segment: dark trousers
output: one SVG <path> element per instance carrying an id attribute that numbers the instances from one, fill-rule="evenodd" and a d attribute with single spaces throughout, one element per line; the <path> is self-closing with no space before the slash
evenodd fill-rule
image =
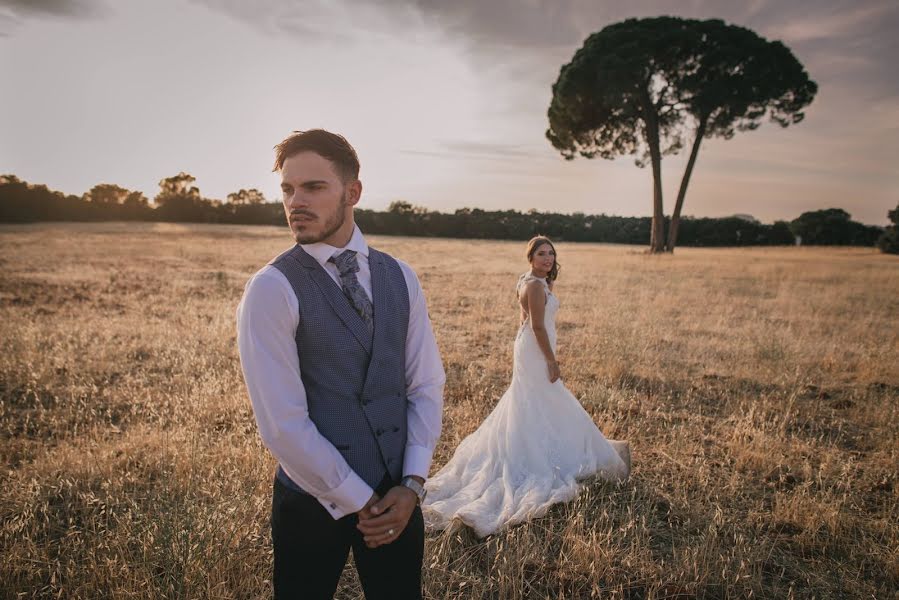
<path id="1" fill-rule="evenodd" d="M 361 533 L 357 528 L 357 514 L 351 514 L 336 521 L 314 497 L 291 490 L 276 478 L 274 482 L 271 521 L 274 556 L 274 599 L 279 600 L 310 599 L 332 599 L 351 548 L 365 596 L 368 600 L 393 599 L 421 599 L 421 574 L 424 540 L 424 524 L 420 507 L 416 507 L 404 531 L 392 543 L 372 549 L 366 547 Z M 387 480 L 377 491 L 381 497 L 393 484 Z"/>

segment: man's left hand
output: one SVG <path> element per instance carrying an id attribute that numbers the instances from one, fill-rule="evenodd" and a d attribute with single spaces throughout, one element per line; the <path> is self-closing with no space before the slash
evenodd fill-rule
<path id="1" fill-rule="evenodd" d="M 360 512 L 357 528 L 362 532 L 367 547 L 372 548 L 391 543 L 396 540 L 405 528 L 417 504 L 417 496 L 412 490 L 404 486 L 395 486 L 388 491 L 385 496 L 367 510 Z"/>

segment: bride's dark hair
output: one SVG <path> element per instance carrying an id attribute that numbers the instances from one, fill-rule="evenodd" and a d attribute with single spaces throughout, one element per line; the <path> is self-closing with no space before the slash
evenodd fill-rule
<path id="1" fill-rule="evenodd" d="M 539 235 L 534 237 L 528 242 L 526 255 L 529 263 L 541 245 L 548 244 L 556 254 L 553 265 L 547 276 L 547 281 L 552 282 L 556 280 L 558 276 L 561 267 L 557 259 L 557 252 L 551 240 L 545 236 Z"/>

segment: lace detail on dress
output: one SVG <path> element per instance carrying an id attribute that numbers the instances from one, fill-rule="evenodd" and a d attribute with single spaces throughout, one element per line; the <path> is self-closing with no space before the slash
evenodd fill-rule
<path id="1" fill-rule="evenodd" d="M 537 277 L 528 272 L 526 272 L 520 276 L 516 285 L 516 294 L 520 296 L 521 290 L 528 282 L 533 281 L 539 281 L 543 284 L 544 290 L 547 295 L 551 294 L 549 288 L 548 283 L 546 279 Z"/>

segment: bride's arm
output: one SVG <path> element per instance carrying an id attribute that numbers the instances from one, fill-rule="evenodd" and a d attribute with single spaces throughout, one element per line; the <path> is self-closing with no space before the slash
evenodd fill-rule
<path id="1" fill-rule="evenodd" d="M 546 298 L 542 283 L 538 281 L 530 281 L 526 286 L 524 292 L 526 296 L 528 313 L 531 327 L 548 366 L 550 382 L 555 382 L 560 376 L 560 370 L 550 343 L 544 320 Z"/>

